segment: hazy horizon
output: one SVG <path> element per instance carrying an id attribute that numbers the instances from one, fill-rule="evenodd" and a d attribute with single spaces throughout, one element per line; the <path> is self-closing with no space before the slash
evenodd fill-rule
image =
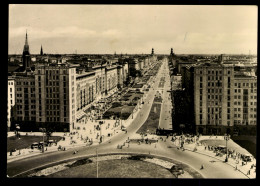
<path id="1" fill-rule="evenodd" d="M 27 29 L 30 54 L 39 54 L 42 45 L 44 53 L 53 54 L 94 54 L 131 54 L 150 54 L 153 47 L 155 54 L 169 54 L 172 47 L 175 54 L 210 54 L 214 55 L 223 54 L 234 54 L 257 55 L 257 24 L 258 6 L 231 6 L 165 5 L 54 5 L 31 5 L 13 4 L 9 6 L 9 33 L 8 54 L 22 54 L 25 38 L 25 34 Z"/>

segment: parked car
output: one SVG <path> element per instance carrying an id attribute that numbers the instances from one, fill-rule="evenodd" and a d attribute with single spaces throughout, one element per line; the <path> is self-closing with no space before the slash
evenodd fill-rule
<path id="1" fill-rule="evenodd" d="M 31 144 L 31 149 L 38 148 L 39 144 L 36 142 L 35 142 Z"/>
<path id="2" fill-rule="evenodd" d="M 252 161 L 251 156 L 250 154 L 244 154 L 246 155 L 242 156 L 242 160 L 246 162 L 251 162 Z"/>

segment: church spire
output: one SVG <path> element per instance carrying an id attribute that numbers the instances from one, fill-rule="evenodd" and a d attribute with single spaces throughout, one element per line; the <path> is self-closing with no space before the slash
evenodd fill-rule
<path id="1" fill-rule="evenodd" d="M 26 36 L 24 48 L 23 52 L 28 52 L 29 54 L 29 47 L 27 33 L 27 29 L 26 32 Z"/>
<path id="2" fill-rule="evenodd" d="M 27 31 L 26 29 L 26 36 L 25 45 L 29 45 L 28 44 Z"/>
<path id="3" fill-rule="evenodd" d="M 26 29 L 26 34 L 25 43 L 23 51 L 22 60 L 23 58 L 23 66 L 26 71 L 29 70 L 30 70 L 31 64 L 31 59 L 29 49 L 28 39 L 27 35 L 27 31 Z"/>
<path id="4" fill-rule="evenodd" d="M 41 47 L 40 55 L 44 55 L 43 54 L 42 44 Z"/>

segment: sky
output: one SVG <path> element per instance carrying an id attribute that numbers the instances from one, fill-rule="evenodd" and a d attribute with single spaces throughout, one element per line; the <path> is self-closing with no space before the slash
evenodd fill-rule
<path id="1" fill-rule="evenodd" d="M 28 39 L 31 54 L 39 54 L 42 45 L 44 53 L 55 54 L 70 54 L 74 53 L 81 54 L 120 54 L 150 54 L 153 47 L 155 54 L 169 54 L 172 47 L 175 54 L 250 54 L 257 54 L 257 24 L 258 10 L 257 6 L 244 6 L 238 5 L 226 6 L 171 5 L 38 5 L 9 4 L 9 15 L 8 54 L 22 54 L 27 29 Z"/>

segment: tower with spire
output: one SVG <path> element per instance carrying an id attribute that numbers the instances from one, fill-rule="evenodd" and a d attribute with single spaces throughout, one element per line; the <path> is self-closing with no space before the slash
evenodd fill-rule
<path id="1" fill-rule="evenodd" d="M 171 48 L 171 52 L 170 55 L 173 56 L 174 55 L 173 50 L 173 48 Z"/>
<path id="2" fill-rule="evenodd" d="M 30 55 L 28 41 L 27 32 L 26 30 L 26 35 L 25 44 L 24 46 L 22 58 L 23 62 L 23 67 L 25 71 L 26 69 L 26 71 L 31 69 L 31 57 Z"/>
<path id="3" fill-rule="evenodd" d="M 40 55 L 43 56 L 43 53 L 42 44 L 41 47 Z"/>

